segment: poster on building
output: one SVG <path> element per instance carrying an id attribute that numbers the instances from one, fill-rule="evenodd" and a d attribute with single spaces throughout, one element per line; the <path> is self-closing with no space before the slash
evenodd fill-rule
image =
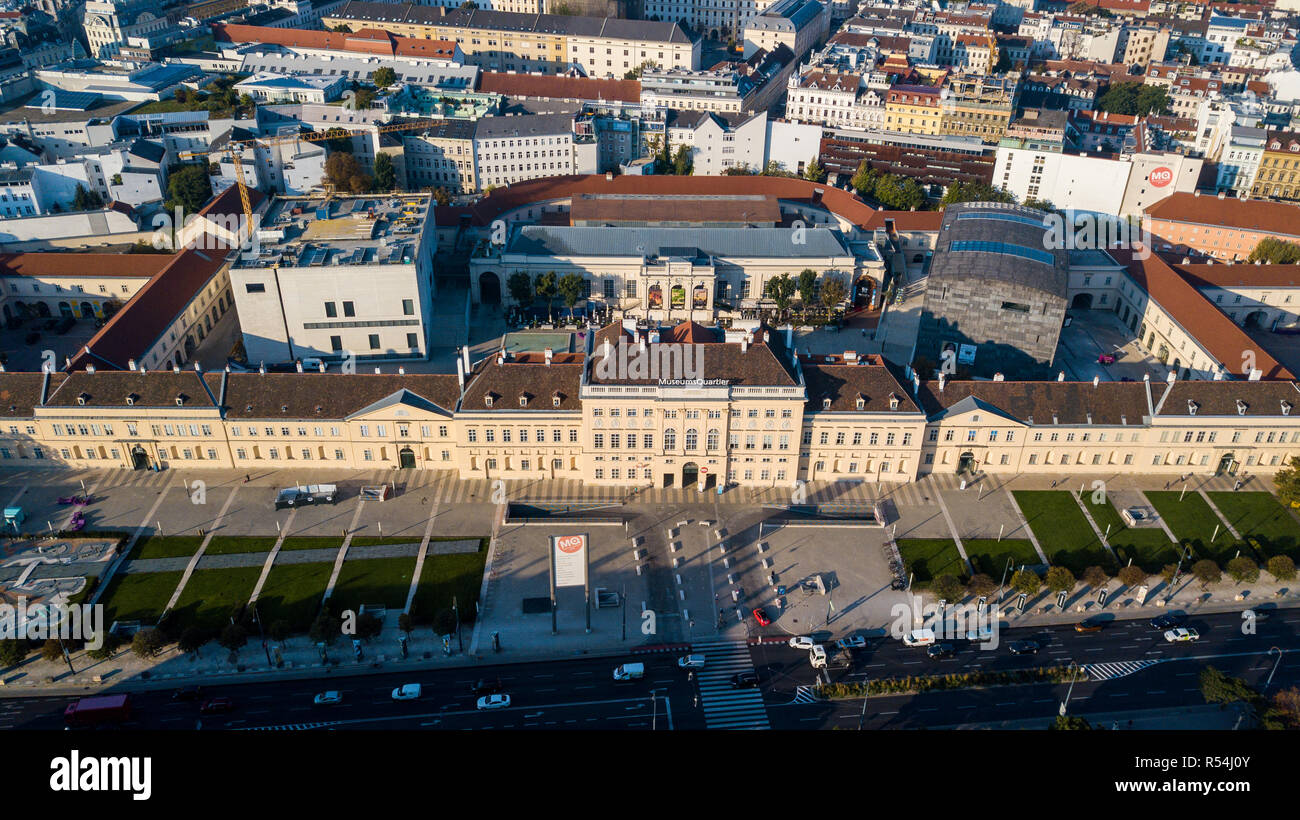
<path id="1" fill-rule="evenodd" d="M 971 365 L 975 362 L 977 346 L 968 344 L 960 344 L 958 354 L 958 363 L 964 365 Z"/>
<path id="2" fill-rule="evenodd" d="M 701 285 L 693 289 L 693 308 L 696 310 L 702 310 L 707 309 L 708 300 L 707 291 L 705 287 Z"/>
<path id="3" fill-rule="evenodd" d="M 680 309 L 685 307 L 685 288 L 679 285 L 675 285 L 671 289 L 670 293 L 671 307 L 675 309 Z"/>
<path id="4" fill-rule="evenodd" d="M 649 307 L 652 309 L 661 309 L 663 305 L 662 290 L 660 286 L 656 284 L 649 287 L 648 295 Z"/>
<path id="5" fill-rule="evenodd" d="M 587 534 L 576 534 L 574 535 L 555 536 L 551 537 L 554 565 L 554 587 L 587 586 Z"/>

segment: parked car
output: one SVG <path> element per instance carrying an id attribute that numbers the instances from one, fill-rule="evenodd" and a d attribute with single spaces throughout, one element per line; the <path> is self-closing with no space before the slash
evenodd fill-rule
<path id="1" fill-rule="evenodd" d="M 1160 615 L 1150 620 L 1149 624 L 1152 629 L 1162 631 L 1166 631 L 1182 625 L 1186 621 L 1186 616 L 1180 613 L 1172 612 L 1168 612 Z"/>
<path id="2" fill-rule="evenodd" d="M 966 634 L 966 640 L 972 642 L 988 642 L 994 640 L 996 635 L 995 628 L 988 626 L 983 626 L 976 629 L 969 630 Z"/>
<path id="3" fill-rule="evenodd" d="M 841 639 L 836 642 L 836 646 L 842 649 L 860 649 L 866 647 L 866 639 L 859 635 L 851 636 Z"/>
<path id="4" fill-rule="evenodd" d="M 337 705 L 343 703 L 343 696 L 342 692 L 335 690 L 331 690 L 317 694 L 314 699 L 314 705 Z"/>
<path id="5" fill-rule="evenodd" d="M 505 694 L 494 694 L 481 697 L 477 700 L 477 709 L 482 710 L 489 710 L 509 707 L 511 703 L 510 695 Z"/>
<path id="6" fill-rule="evenodd" d="M 322 359 L 314 357 L 310 357 L 302 359 L 302 365 L 305 372 L 319 372 L 324 363 Z"/>
<path id="7" fill-rule="evenodd" d="M 730 679 L 730 683 L 733 688 L 753 688 L 758 686 L 759 680 L 757 672 L 750 670 L 736 673 Z"/>
<path id="8" fill-rule="evenodd" d="M 397 688 L 392 691 L 392 699 L 395 701 L 407 701 L 416 700 L 420 698 L 422 691 L 421 685 L 417 683 L 405 684 Z"/>
<path id="9" fill-rule="evenodd" d="M 1099 632 L 1104 628 L 1105 620 L 1098 616 L 1094 616 L 1085 619 L 1078 623 L 1076 623 L 1074 628 L 1076 632 L 1085 633 Z"/>
<path id="10" fill-rule="evenodd" d="M 337 485 L 329 484 L 299 486 L 279 490 L 275 502 L 275 510 L 318 504 L 335 504 L 338 497 Z"/>
<path id="11" fill-rule="evenodd" d="M 1012 641 L 1007 647 L 1013 655 L 1036 655 L 1040 648 L 1039 642 L 1028 640 Z"/>
<path id="12" fill-rule="evenodd" d="M 471 688 L 473 695 L 485 695 L 498 693 L 502 690 L 502 685 L 499 679 L 479 679 Z"/>
<path id="13" fill-rule="evenodd" d="M 928 657 L 932 659 L 939 659 L 951 657 L 955 654 L 955 645 L 948 643 L 938 643 L 928 647 L 927 652 Z"/>
<path id="14" fill-rule="evenodd" d="M 203 702 L 200 706 L 199 710 L 201 714 L 220 714 L 229 712 L 233 710 L 234 706 L 233 700 L 228 697 L 214 697 Z"/>
<path id="15" fill-rule="evenodd" d="M 1103 353 L 1098 355 L 1098 363 L 1105 365 L 1111 365 L 1115 363 L 1115 355 Z"/>
<path id="16" fill-rule="evenodd" d="M 763 627 L 770 626 L 772 622 L 770 618 L 767 616 L 762 608 L 755 608 L 752 613 L 759 626 Z"/>
<path id="17" fill-rule="evenodd" d="M 1199 633 L 1194 629 L 1181 627 L 1166 631 L 1163 638 L 1168 642 L 1172 643 L 1185 642 L 1194 642 L 1200 639 Z"/>
<path id="18" fill-rule="evenodd" d="M 706 659 L 704 654 L 690 654 L 679 658 L 677 664 L 679 668 L 687 669 L 704 668 Z"/>
<path id="19" fill-rule="evenodd" d="M 911 631 L 903 636 L 902 641 L 904 645 L 911 647 L 933 645 L 936 641 L 936 637 L 933 629 L 920 629 Z"/>
<path id="20" fill-rule="evenodd" d="M 791 648 L 805 650 L 810 650 L 817 644 L 811 637 L 805 636 L 796 636 L 789 639 L 788 644 Z"/>

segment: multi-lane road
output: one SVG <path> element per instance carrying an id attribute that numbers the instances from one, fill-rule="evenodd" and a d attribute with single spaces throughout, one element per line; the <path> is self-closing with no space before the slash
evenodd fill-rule
<path id="1" fill-rule="evenodd" d="M 403 672 L 248 683 L 215 683 L 205 686 L 202 697 L 224 696 L 235 702 L 231 713 L 200 716 L 198 702 L 172 700 L 172 686 L 133 692 L 134 713 L 127 729 L 239 730 L 370 729 L 578 729 L 663 731 L 714 728 L 921 728 L 1042 717 L 1045 725 L 1055 715 L 1069 688 L 1063 684 L 1004 686 L 824 702 L 810 696 L 816 677 L 805 652 L 775 642 L 751 647 L 717 643 L 694 647 L 713 661 L 693 674 L 678 668 L 675 653 L 604 659 L 580 659 L 417 672 Z M 1202 635 L 1196 643 L 1170 644 L 1144 620 L 1111 621 L 1100 633 L 1077 633 L 1072 626 L 1002 630 L 996 649 L 957 639 L 951 657 L 932 660 L 923 648 L 909 648 L 887 637 L 853 653 L 852 666 L 832 674 L 835 681 L 858 682 L 874 678 L 969 672 L 993 672 L 1077 663 L 1089 674 L 1070 691 L 1070 711 L 1081 715 L 1203 704 L 1197 677 L 1208 663 L 1261 688 L 1272 674 L 1269 692 L 1300 683 L 1300 610 L 1277 610 L 1248 634 L 1238 613 L 1194 616 L 1187 623 Z M 63 709 L 77 696 L 0 697 L 0 729 L 61 729 Z M 473 686 L 480 680 L 497 681 L 513 701 L 508 709 L 478 711 Z M 644 678 L 624 683 L 613 681 L 612 668 L 625 660 L 645 663 Z M 729 675 L 752 667 L 760 678 L 759 690 L 731 690 Z M 421 683 L 424 692 L 418 701 L 394 702 L 391 690 L 407 683 Z M 1007 643 L 1031 639 L 1042 645 L 1037 655 L 1012 655 Z M 326 690 L 342 691 L 343 703 L 333 706 L 314 706 L 314 695 Z"/>

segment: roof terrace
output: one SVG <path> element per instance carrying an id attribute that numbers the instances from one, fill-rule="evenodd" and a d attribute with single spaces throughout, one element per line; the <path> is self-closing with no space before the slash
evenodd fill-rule
<path id="1" fill-rule="evenodd" d="M 433 200 L 430 195 L 404 195 L 400 196 L 336 197 L 277 197 L 271 204 L 257 234 L 256 253 L 245 253 L 236 264 L 236 268 L 279 267 L 302 267 L 413 264 Z"/>

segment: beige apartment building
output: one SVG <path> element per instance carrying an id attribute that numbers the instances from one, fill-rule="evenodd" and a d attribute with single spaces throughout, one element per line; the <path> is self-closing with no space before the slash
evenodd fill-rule
<path id="1" fill-rule="evenodd" d="M 193 370 L 0 373 L 0 466 L 102 468 L 282 468 L 296 465 L 340 470 L 430 469 L 451 471 L 460 478 L 569 479 L 615 486 L 713 487 L 722 481 L 743 486 L 795 486 L 801 481 L 907 482 L 931 472 L 1071 474 L 1075 473 L 1184 475 L 1276 470 L 1300 451 L 1300 425 L 1291 414 L 1300 392 L 1292 381 L 1040 382 L 912 380 L 873 356 L 791 356 L 782 334 L 764 326 L 721 337 L 712 329 L 684 322 L 651 342 L 649 332 L 611 325 L 593 334 L 588 352 L 496 354 L 455 375 L 201 373 Z M 637 355 L 680 356 L 691 347 L 698 366 L 689 371 L 648 373 L 627 368 Z"/>

